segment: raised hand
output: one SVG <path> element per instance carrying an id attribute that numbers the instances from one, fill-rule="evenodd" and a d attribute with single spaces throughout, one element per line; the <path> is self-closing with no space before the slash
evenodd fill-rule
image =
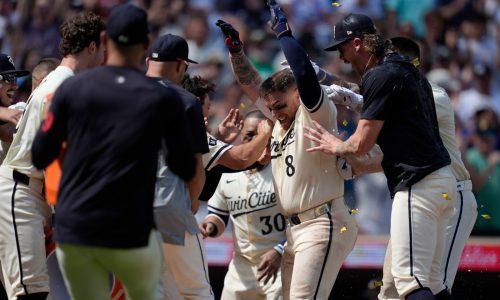
<path id="1" fill-rule="evenodd" d="M 219 124 L 218 129 L 218 138 L 228 144 L 230 144 L 237 138 L 241 131 L 243 126 L 243 119 L 240 113 L 239 109 L 231 109 L 228 114 L 223 121 Z"/>
<path id="2" fill-rule="evenodd" d="M 307 152 L 314 152 L 319 151 L 323 152 L 327 154 L 336 154 L 336 145 L 343 141 L 341 136 L 337 136 L 329 132 L 323 127 L 318 123 L 316 121 L 312 121 L 315 128 L 304 127 L 304 136 L 309 139 L 318 144 L 319 145 L 306 149 Z"/>
<path id="3" fill-rule="evenodd" d="M 216 23 L 215 25 L 219 27 L 221 30 L 225 38 L 225 43 L 228 49 L 231 53 L 237 53 L 241 51 L 242 49 L 242 43 L 239 37 L 239 33 L 231 24 L 227 23 L 224 21 L 219 19 Z"/>
<path id="4" fill-rule="evenodd" d="M 271 27 L 279 39 L 283 35 L 287 34 L 291 34 L 291 30 L 288 23 L 287 19 L 281 8 L 276 2 L 275 0 L 267 0 L 267 4 L 269 7 L 271 15 L 271 18 L 269 22 L 268 22 Z"/>

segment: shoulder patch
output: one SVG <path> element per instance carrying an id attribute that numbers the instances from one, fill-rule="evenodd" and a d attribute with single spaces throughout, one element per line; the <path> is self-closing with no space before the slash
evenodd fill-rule
<path id="1" fill-rule="evenodd" d="M 217 145 L 217 140 L 211 137 L 209 137 L 208 142 L 209 146 L 213 146 Z"/>

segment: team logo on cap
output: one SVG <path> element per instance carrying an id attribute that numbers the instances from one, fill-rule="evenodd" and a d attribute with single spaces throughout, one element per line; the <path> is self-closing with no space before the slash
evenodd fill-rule
<path id="1" fill-rule="evenodd" d="M 7 57 L 9 61 L 13 66 L 14 64 L 14 62 L 11 56 L 9 55 L 7 55 Z"/>
<path id="2" fill-rule="evenodd" d="M 159 56 L 159 54 L 157 53 L 152 53 L 152 58 L 158 58 Z"/>
<path id="3" fill-rule="evenodd" d="M 118 41 L 122 43 L 127 43 L 129 39 L 127 36 L 121 35 L 118 37 Z"/>
<path id="4" fill-rule="evenodd" d="M 351 35 L 353 32 L 348 30 L 347 32 L 346 30 L 347 34 L 347 35 Z"/>

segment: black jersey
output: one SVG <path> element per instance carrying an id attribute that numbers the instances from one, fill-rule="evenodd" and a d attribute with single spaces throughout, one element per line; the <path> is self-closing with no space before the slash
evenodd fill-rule
<path id="1" fill-rule="evenodd" d="M 55 93 L 50 110 L 35 139 L 32 151 L 33 164 L 38 168 L 44 168 L 57 156 L 63 142 L 67 143 L 56 210 L 55 229 L 55 238 L 58 242 L 117 248 L 143 247 L 147 245 L 150 232 L 154 225 L 153 216 L 154 191 L 160 142 L 164 138 L 168 151 L 166 160 L 171 170 L 184 180 L 189 180 L 194 174 L 196 160 L 186 134 L 186 123 L 184 109 L 179 95 L 171 87 L 159 88 L 159 82 L 132 68 L 104 66 L 80 74 L 65 81 Z"/>
<path id="2" fill-rule="evenodd" d="M 381 60 L 380 64 L 369 70 L 362 78 L 361 90 L 364 100 L 361 118 L 371 120 L 383 120 L 384 124 L 377 140 L 384 154 L 382 165 L 385 174 L 388 180 L 389 189 L 392 194 L 419 181 L 427 175 L 440 168 L 450 164 L 450 158 L 442 142 L 439 132 L 431 86 L 425 78 L 416 68 L 395 53 L 390 53 Z"/>

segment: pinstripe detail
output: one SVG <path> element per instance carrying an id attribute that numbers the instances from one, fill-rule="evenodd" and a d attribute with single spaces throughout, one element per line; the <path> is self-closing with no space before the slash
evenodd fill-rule
<path id="1" fill-rule="evenodd" d="M 447 278 L 447 273 L 449 265 L 449 259 L 450 261 L 452 251 L 455 241 L 457 235 L 463 212 L 463 192 L 459 190 L 460 198 L 460 209 L 458 218 L 456 226 L 454 232 L 453 236 L 448 253 L 446 262 L 445 266 L 443 283 L 445 283 Z"/>
<path id="2" fill-rule="evenodd" d="M 14 209 L 15 195 L 17 188 L 18 182 L 14 180 L 14 184 L 11 197 L 11 212 L 12 216 L 14 233 L 16 242 L 17 255 L 18 259 L 20 275 L 20 282 L 23 287 L 25 294 L 27 295 L 29 294 L 26 286 L 23 281 L 24 278 L 22 261 L 21 258 L 21 254 L 19 241 L 17 228 L 16 223 L 16 218 Z"/>
<path id="3" fill-rule="evenodd" d="M 329 233 L 329 238 L 328 245 L 326 250 L 326 254 L 324 259 L 319 278 L 318 282 L 314 296 L 314 299 L 317 299 L 317 296 L 322 279 L 323 274 L 326 264 L 328 258 L 329 252 L 331 246 L 333 233 L 333 223 L 331 217 L 332 219 L 330 212 L 327 212 L 327 215 L 329 219 L 329 228 L 330 226 Z"/>
<path id="4" fill-rule="evenodd" d="M 412 239 L 412 228 L 411 201 L 411 187 L 410 185 L 408 192 L 408 209 L 409 229 L 409 238 L 410 258 L 410 275 L 413 276 L 413 258 Z"/>
<path id="5" fill-rule="evenodd" d="M 209 162 L 205 168 L 207 171 L 211 169 L 211 167 L 215 160 L 217 160 L 221 154 L 227 148 L 232 146 L 228 144 L 227 144 L 225 145 L 219 149 Z"/>
<path id="6" fill-rule="evenodd" d="M 213 206 L 209 205 L 208 204 L 208 209 L 209 213 L 213 213 L 219 215 L 223 215 L 228 216 L 229 214 L 229 210 L 223 210 Z"/>
<path id="7" fill-rule="evenodd" d="M 208 271 L 205 266 L 206 266 L 205 259 L 204 261 L 203 251 L 201 243 L 199 239 L 199 235 L 197 234 L 195 234 L 196 239 L 199 247 L 201 259 L 202 259 L 202 263 L 204 271 L 205 277 L 205 278 L 207 282 L 210 287 L 210 294 L 213 295 L 213 291 L 211 286 L 210 283 L 208 272 Z"/>

